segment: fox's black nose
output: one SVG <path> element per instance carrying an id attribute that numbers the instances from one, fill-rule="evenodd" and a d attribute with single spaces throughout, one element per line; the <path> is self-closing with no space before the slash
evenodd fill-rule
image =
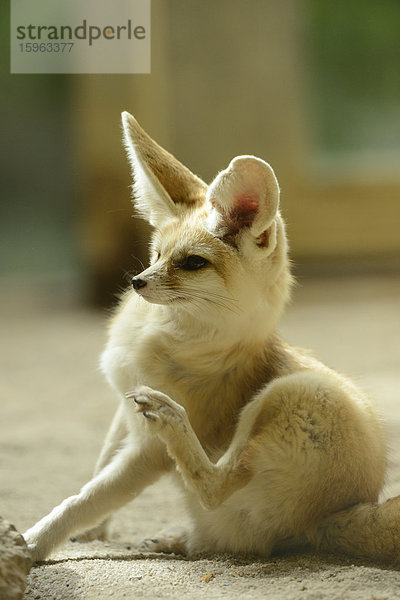
<path id="1" fill-rule="evenodd" d="M 131 282 L 132 284 L 133 289 L 136 291 L 146 286 L 147 284 L 147 282 L 145 280 L 138 277 L 134 277 Z"/>

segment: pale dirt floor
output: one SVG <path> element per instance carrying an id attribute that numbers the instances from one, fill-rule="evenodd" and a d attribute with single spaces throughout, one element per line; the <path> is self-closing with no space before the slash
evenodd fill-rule
<path id="1" fill-rule="evenodd" d="M 108 425 L 116 406 L 116 401 L 97 368 L 97 360 L 105 340 L 106 314 L 68 305 L 57 295 L 29 295 L 22 286 L 18 295 L 6 288 L 1 290 L 0 313 L 1 323 L 0 444 L 0 513 L 22 532 L 68 495 L 76 492 L 89 477 Z M 166 526 L 184 521 L 183 504 L 168 480 L 164 478 L 115 516 L 111 542 L 106 543 L 66 544 L 43 565 L 32 568 L 24 600 L 155 599 L 229 599 L 379 600 L 400 598 L 400 571 L 347 558 L 306 554 L 259 560 L 230 557 L 201 557 L 197 560 L 186 560 L 180 557 L 138 554 L 135 544 Z M 309 348 L 330 365 L 352 376 L 372 395 L 386 423 L 391 451 L 391 462 L 385 498 L 400 492 L 400 278 L 384 276 L 303 280 L 297 288 L 280 330 L 288 342 Z"/>

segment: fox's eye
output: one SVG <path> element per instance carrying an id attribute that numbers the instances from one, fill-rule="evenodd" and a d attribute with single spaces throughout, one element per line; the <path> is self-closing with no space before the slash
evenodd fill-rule
<path id="1" fill-rule="evenodd" d="M 181 268 L 185 270 L 198 270 L 206 266 L 209 262 L 208 260 L 200 256 L 196 255 L 190 255 L 184 259 L 180 265 Z"/>

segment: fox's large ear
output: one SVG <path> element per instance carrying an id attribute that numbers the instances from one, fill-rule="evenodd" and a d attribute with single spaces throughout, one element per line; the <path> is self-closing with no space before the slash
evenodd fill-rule
<path id="1" fill-rule="evenodd" d="M 122 118 L 124 140 L 133 173 L 133 197 L 135 206 L 141 215 L 153 225 L 157 226 L 167 219 L 178 215 L 189 206 L 200 205 L 205 199 L 207 185 L 169 153 L 152 140 L 140 126 L 131 114 L 123 111 Z"/>
<path id="2" fill-rule="evenodd" d="M 273 170 L 267 162 L 253 156 L 239 156 L 232 160 L 227 169 L 219 173 L 208 189 L 207 198 L 217 212 L 219 223 L 230 233 L 239 233 L 245 228 L 253 237 L 257 239 L 260 245 L 267 245 L 269 229 L 273 223 L 279 207 L 279 186 Z"/>

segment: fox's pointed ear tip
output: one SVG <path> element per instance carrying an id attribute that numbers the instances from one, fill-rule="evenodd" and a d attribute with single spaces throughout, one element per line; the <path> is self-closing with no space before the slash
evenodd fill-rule
<path id="1" fill-rule="evenodd" d="M 134 118 L 132 114 L 131 114 L 127 111 L 122 111 L 121 115 L 121 119 L 123 126 L 127 126 L 130 124 L 135 124 L 137 123 L 135 118 Z"/>

